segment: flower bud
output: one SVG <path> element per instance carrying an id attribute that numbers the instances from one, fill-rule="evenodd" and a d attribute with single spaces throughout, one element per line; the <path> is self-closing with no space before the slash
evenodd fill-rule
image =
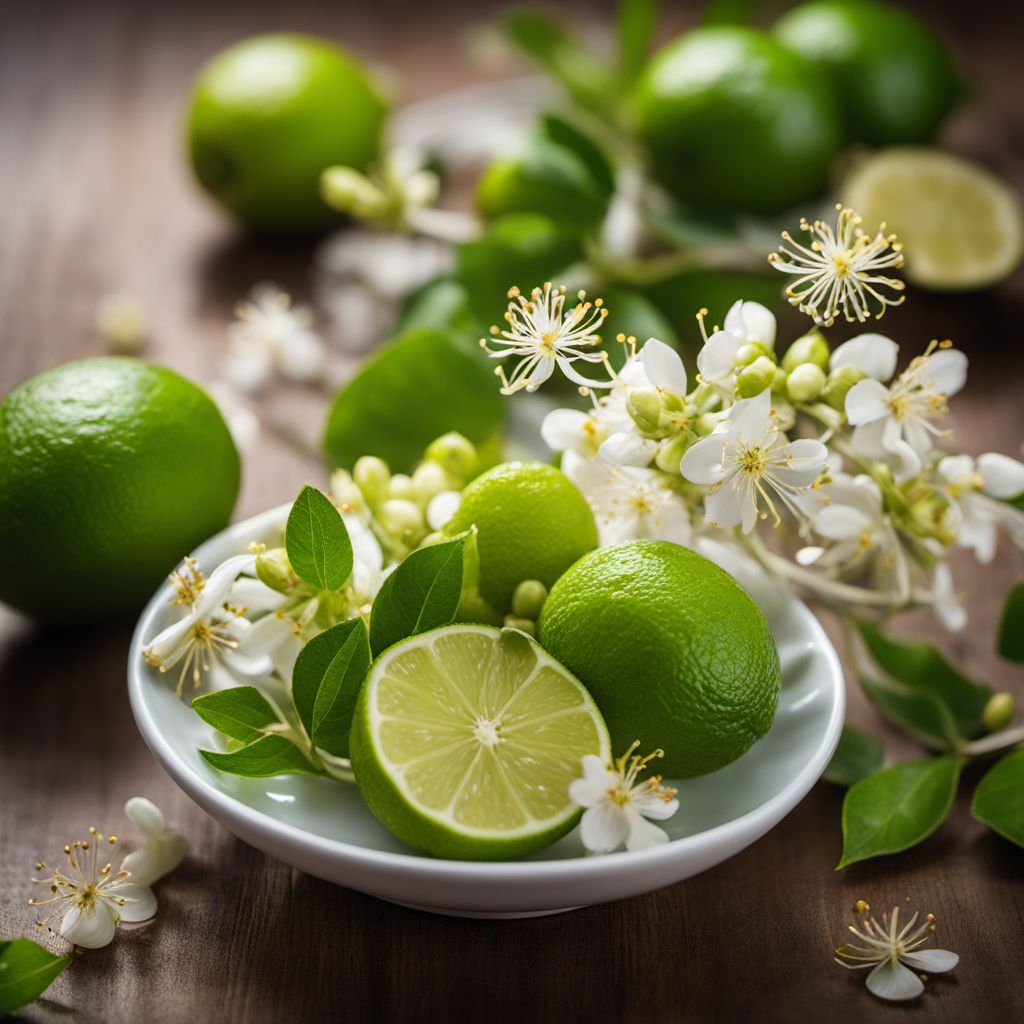
<path id="1" fill-rule="evenodd" d="M 405 474 L 394 474 L 390 480 L 388 494 L 390 498 L 406 501 L 416 501 L 416 489 L 411 478 Z"/>
<path id="2" fill-rule="evenodd" d="M 726 416 L 726 412 L 713 412 L 703 414 L 696 419 L 694 423 L 694 427 L 698 436 L 705 436 L 713 432 Z"/>
<path id="3" fill-rule="evenodd" d="M 851 365 L 845 365 L 834 370 L 829 374 L 827 383 L 820 396 L 821 400 L 830 406 L 840 411 L 844 410 L 846 395 L 856 382 L 864 378 L 864 373 Z"/>
<path id="4" fill-rule="evenodd" d="M 403 541 L 407 541 L 421 532 L 425 529 L 423 514 L 419 506 L 412 501 L 401 499 L 389 499 L 382 504 L 378 510 L 377 517 L 380 524 L 389 535 Z"/>
<path id="5" fill-rule="evenodd" d="M 684 431 L 660 446 L 655 456 L 655 465 L 664 472 L 678 475 L 680 471 L 680 462 L 684 453 L 698 438 L 690 431 Z"/>
<path id="6" fill-rule="evenodd" d="M 658 432 L 662 408 L 661 397 L 658 391 L 652 388 L 631 389 L 626 403 L 627 411 L 638 428 L 644 433 L 651 434 Z"/>
<path id="7" fill-rule="evenodd" d="M 512 609 L 513 615 L 522 619 L 537 620 L 548 595 L 548 591 L 544 584 L 537 580 L 524 580 L 517 586 L 512 599 Z"/>
<path id="8" fill-rule="evenodd" d="M 999 731 L 1007 727 L 1013 719 L 1015 714 L 1015 701 L 1012 694 L 1004 691 L 996 693 L 989 699 L 982 713 L 982 721 L 985 728 L 989 733 Z"/>
<path id="9" fill-rule="evenodd" d="M 412 482 L 416 498 L 424 507 L 437 494 L 450 488 L 450 482 L 444 469 L 436 463 L 431 461 L 425 461 L 417 467 L 412 476 Z"/>
<path id="10" fill-rule="evenodd" d="M 277 548 L 262 553 L 257 556 L 255 563 L 256 576 L 266 585 L 277 592 L 287 593 L 296 582 L 284 548 Z"/>
<path id="11" fill-rule="evenodd" d="M 466 437 L 456 432 L 449 432 L 434 440 L 426 449 L 425 458 L 437 464 L 462 481 L 468 480 L 478 469 L 478 456 L 476 448 Z"/>
<path id="12" fill-rule="evenodd" d="M 764 345 L 759 342 L 747 342 L 738 349 L 735 361 L 735 367 L 742 368 L 748 366 L 762 356 L 766 357 L 770 356 L 770 350 Z"/>
<path id="13" fill-rule="evenodd" d="M 353 468 L 353 479 L 368 504 L 372 506 L 379 504 L 388 498 L 391 475 L 389 468 L 385 462 L 376 456 L 363 456 L 357 460 Z"/>
<path id="14" fill-rule="evenodd" d="M 505 617 L 504 622 L 504 627 L 517 629 L 531 636 L 535 636 L 536 632 L 536 622 L 526 618 L 510 615 Z"/>
<path id="15" fill-rule="evenodd" d="M 795 340 L 787 350 L 782 360 L 782 366 L 788 372 L 792 372 L 797 366 L 810 363 L 824 370 L 828 368 L 830 356 L 829 347 L 823 336 L 817 331 L 813 331 L 808 334 Z"/>
<path id="16" fill-rule="evenodd" d="M 365 503 L 364 497 L 360 488 L 356 486 L 352 476 L 346 470 L 338 469 L 333 472 L 330 478 L 329 487 L 334 503 L 342 509 L 362 509 Z"/>
<path id="17" fill-rule="evenodd" d="M 736 389 L 737 395 L 741 398 L 750 398 L 759 394 L 767 388 L 771 387 L 776 374 L 776 364 L 766 356 L 761 356 L 743 370 L 737 378 Z"/>
<path id="18" fill-rule="evenodd" d="M 817 364 L 813 362 L 807 362 L 796 365 L 789 373 L 786 382 L 786 393 L 791 402 L 802 403 L 812 401 L 820 394 L 827 382 L 827 377 L 823 369 Z"/>

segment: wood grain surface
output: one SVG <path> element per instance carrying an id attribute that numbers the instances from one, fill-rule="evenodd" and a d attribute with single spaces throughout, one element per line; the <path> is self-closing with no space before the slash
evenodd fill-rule
<path id="1" fill-rule="evenodd" d="M 37 855 L 51 855 L 89 824 L 119 829 L 124 799 L 139 792 L 153 798 L 192 844 L 186 863 L 157 887 L 162 909 L 153 923 L 122 932 L 110 947 L 79 957 L 42 1002 L 22 1012 L 32 1021 L 626 1021 L 992 1021 L 1024 1020 L 1024 853 L 973 822 L 963 795 L 946 824 L 916 851 L 837 872 L 841 792 L 821 783 L 780 826 L 733 860 L 686 882 L 645 897 L 544 919 L 497 923 L 442 918 L 405 910 L 306 876 L 242 844 L 190 803 L 160 770 L 135 730 L 125 696 L 125 662 L 131 623 L 79 630 L 40 628 L 3 611 L 0 625 L 0 935 L 33 934 L 27 882 Z M 123 291 L 138 299 L 154 325 L 149 355 L 203 381 L 214 378 L 233 304 L 255 281 L 270 278 L 308 298 L 312 249 L 246 241 L 196 192 L 183 163 L 182 112 L 190 77 L 214 50 L 253 31 L 292 27 L 335 36 L 400 75 L 407 99 L 430 95 L 509 70 L 468 61 L 460 44 L 496 9 L 489 3 L 242 3 L 81 3 L 2 3 L 0 35 L 0 394 L 31 374 L 65 360 L 105 351 L 92 323 L 100 296 Z M 935 298 L 916 293 L 884 326 L 913 352 L 932 337 L 953 337 L 972 357 L 971 382 L 954 404 L 963 450 L 1017 452 L 1024 432 L 1024 285 L 1019 277 L 985 296 Z M 1021 20 L 994 6 L 923 2 L 978 87 L 978 98 L 949 128 L 950 145 L 986 160 L 1024 188 L 1024 69 Z M 954 974 L 930 980 L 925 997 L 909 1008 L 881 1005 L 830 958 L 860 896 L 880 909 L 909 898 L 939 916 L 939 942 L 963 957 Z M 990 568 L 959 565 L 972 616 L 968 631 L 952 639 L 921 618 L 908 617 L 908 632 L 937 640 L 966 670 L 1024 698 L 1021 674 L 994 657 L 992 634 L 1003 594 L 1022 569 L 1006 550 Z M 323 482 L 323 469 L 271 440 L 247 466 L 238 517 L 289 499 L 303 481 Z M 274 395 L 269 408 L 315 438 L 323 407 L 295 387 Z M 859 693 L 851 688 L 849 717 L 854 723 L 885 731 Z M 607 20 L 607 5 L 571 5 L 590 24 Z M 691 5 L 676 4 L 667 20 L 679 27 L 693 20 Z M 913 751 L 887 732 L 894 757 Z"/>

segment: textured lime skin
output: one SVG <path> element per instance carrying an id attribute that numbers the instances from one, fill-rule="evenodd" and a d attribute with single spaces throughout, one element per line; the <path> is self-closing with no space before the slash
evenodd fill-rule
<path id="1" fill-rule="evenodd" d="M 284 232 L 311 231 L 340 219 L 319 197 L 319 175 L 328 166 L 338 164 L 363 169 L 378 154 L 387 106 L 361 64 L 340 48 L 309 36 L 282 34 L 255 36 L 218 53 L 201 71 L 195 83 L 188 125 L 190 154 L 195 174 L 205 189 L 247 225 L 260 230 Z"/>
<path id="2" fill-rule="evenodd" d="M 849 139 L 873 145 L 930 141 L 956 103 L 960 91 L 956 73 L 948 51 L 927 25 L 902 9 L 868 0 L 826 0 L 797 7 L 780 19 L 772 32 L 781 43 L 815 63 L 827 74 L 839 98 Z"/>
<path id="3" fill-rule="evenodd" d="M 839 149 L 841 125 L 835 98 L 823 74 L 807 61 L 755 29 L 715 25 L 681 35 L 653 58 L 638 84 L 635 99 L 636 130 L 651 152 L 651 172 L 681 200 L 697 205 L 762 214 L 773 213 L 814 196 L 824 190 L 831 161 Z"/>
<path id="4" fill-rule="evenodd" d="M 597 545 L 597 531 L 592 512 L 583 495 L 561 471 L 549 465 L 532 462 L 502 463 L 477 478 L 465 489 L 459 509 L 444 531 L 452 536 L 476 526 L 479 557 L 479 589 L 484 599 L 501 615 L 509 611 L 514 590 L 522 580 L 537 579 L 549 589 L 574 562 Z"/>
<path id="5" fill-rule="evenodd" d="M 539 639 L 546 650 L 580 678 L 602 711 L 617 753 L 639 739 L 641 753 L 661 747 L 666 755 L 657 765 L 659 773 L 676 778 L 701 775 L 730 764 L 770 729 L 777 707 L 780 671 L 777 651 L 764 614 L 732 577 L 702 556 L 666 541 L 631 541 L 599 549 L 579 561 L 554 586 L 539 618 Z"/>
<path id="6" fill-rule="evenodd" d="M 215 404 L 204 391 L 168 369 L 127 358 L 94 358 L 66 364 L 33 377 L 9 393 L 0 409 L 0 599 L 39 619 L 95 619 L 137 608 L 184 555 L 228 523 L 239 489 L 240 465 L 233 441 Z"/>

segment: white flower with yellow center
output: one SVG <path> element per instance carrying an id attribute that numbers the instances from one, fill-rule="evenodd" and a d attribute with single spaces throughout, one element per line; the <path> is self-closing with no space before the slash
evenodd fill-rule
<path id="1" fill-rule="evenodd" d="M 879 273 L 903 265 L 902 247 L 893 234 L 884 235 L 884 224 L 873 238 L 861 228 L 861 218 L 850 209 L 837 205 L 838 215 L 835 228 L 823 221 L 801 221 L 800 228 L 811 236 L 809 247 L 796 242 L 788 232 L 782 232 L 783 246 L 768 258 L 775 268 L 797 278 L 786 290 L 790 302 L 818 323 L 829 327 L 840 314 L 851 322 L 863 322 L 873 315 L 880 319 L 887 307 L 901 304 L 905 300 L 903 294 L 887 295 L 885 291 L 902 293 L 904 282 Z"/>
<path id="2" fill-rule="evenodd" d="M 128 871 L 132 882 L 141 886 L 149 886 L 178 866 L 187 852 L 187 843 L 182 835 L 166 827 L 163 815 L 159 808 L 145 797 L 138 796 L 128 799 L 125 805 L 125 813 L 141 832 L 141 846 L 126 855 L 122 863 L 122 870 Z"/>
<path id="3" fill-rule="evenodd" d="M 924 354 L 915 358 L 888 387 L 872 376 L 857 382 L 846 395 L 845 408 L 848 421 L 854 427 L 851 442 L 858 455 L 890 464 L 897 483 L 902 483 L 921 473 L 924 458 L 933 448 L 933 438 L 946 436 L 946 432 L 933 422 L 948 413 L 948 399 L 960 391 L 966 382 L 968 359 L 963 353 L 952 348 L 949 342 L 932 342 Z"/>
<path id="4" fill-rule="evenodd" d="M 776 335 L 776 319 L 769 309 L 757 302 L 738 300 L 730 307 L 724 322 L 724 328 L 707 335 L 704 321 L 707 311 L 703 309 L 698 316 L 698 323 L 705 342 L 697 357 L 697 366 L 702 381 L 732 389 L 737 357 L 742 346 L 746 344 L 758 344 L 769 350 L 773 349 Z"/>
<path id="5" fill-rule="evenodd" d="M 952 455 L 942 458 L 937 465 L 938 474 L 945 484 L 944 490 L 957 513 L 957 538 L 960 545 L 973 551 L 980 562 L 987 564 L 994 559 L 999 526 L 1003 526 L 1019 545 L 1024 546 L 1024 512 L 1006 502 L 1024 492 L 1024 464 L 1000 453 L 985 453 L 976 460 L 967 455 Z"/>
<path id="6" fill-rule="evenodd" d="M 314 381 L 319 377 L 326 361 L 326 351 L 323 341 L 312 329 L 312 312 L 305 306 L 292 306 L 290 296 L 272 285 L 264 283 L 253 288 L 248 301 L 241 302 L 236 308 L 236 321 L 228 329 L 228 351 L 223 370 L 225 379 L 238 390 L 248 392 L 258 391 L 269 382 L 275 370 L 288 380 L 303 382 Z"/>
<path id="7" fill-rule="evenodd" d="M 692 531 L 688 512 L 685 503 L 669 483 L 667 476 L 654 469 L 626 466 L 605 466 L 572 452 L 566 452 L 561 463 L 562 470 L 584 495 L 593 510 L 601 546 L 634 539 L 666 540 L 684 546 L 689 543 Z"/>
<path id="8" fill-rule="evenodd" d="M 810 489 L 825 467 L 828 451 L 821 442 L 811 439 L 789 440 L 779 429 L 772 409 L 770 392 L 766 390 L 754 397 L 736 402 L 730 409 L 727 420 L 713 433 L 697 441 L 683 456 L 680 465 L 681 474 L 692 482 L 710 487 L 704 503 L 706 525 L 727 528 L 742 526 L 743 533 L 751 533 L 758 519 L 771 515 L 777 523 L 780 519 L 773 495 L 800 518 L 824 504 L 819 493 Z"/>
<path id="9" fill-rule="evenodd" d="M 608 366 L 607 354 L 593 350 L 602 340 L 597 332 L 607 315 L 601 299 L 587 300 L 584 292 L 579 292 L 577 305 L 565 310 L 566 289 L 546 283 L 543 288 L 534 288 L 528 300 L 517 287 L 510 289 L 508 310 L 505 315 L 508 328 L 491 327 L 491 339 L 480 339 L 480 345 L 492 358 L 499 359 L 515 356 L 521 357 L 509 376 L 501 366 L 496 371 L 502 382 L 502 394 L 511 395 L 521 390 L 534 391 L 550 378 L 556 366 L 569 379 L 580 386 L 606 388 L 612 386 L 612 380 L 594 380 L 582 376 L 572 365 L 577 361 Z"/>
<path id="10" fill-rule="evenodd" d="M 184 605 L 188 610 L 186 616 L 159 633 L 143 650 L 145 661 L 163 673 L 182 665 L 175 693 L 181 697 L 186 678 L 191 678 L 194 688 L 198 689 L 205 675 L 211 672 L 218 660 L 223 660 L 241 674 L 258 674 L 259 668 L 238 655 L 238 647 L 251 625 L 242 613 L 245 609 L 227 604 L 231 590 L 240 574 L 253 571 L 256 556 L 248 554 L 227 558 L 207 579 L 194 559 L 186 558 L 181 567 L 169 577 L 177 593 L 171 605 Z"/>
<path id="11" fill-rule="evenodd" d="M 871 969 L 866 979 L 867 988 L 878 998 L 896 1001 L 914 999 L 924 991 L 922 976 L 952 970 L 959 961 L 958 955 L 947 950 L 920 948 L 931 938 L 935 928 L 935 916 L 929 913 L 918 926 L 919 913 L 915 912 L 904 926 L 900 927 L 899 907 L 894 908 L 890 914 L 883 913 L 881 925 L 875 918 L 866 916 L 871 908 L 861 899 L 857 904 L 858 924 L 847 926 L 857 941 L 843 944 L 836 949 L 835 961 L 849 970 Z"/>
<path id="12" fill-rule="evenodd" d="M 666 820 L 676 813 L 678 806 L 675 789 L 663 786 L 661 776 L 653 775 L 638 783 L 637 778 L 654 759 L 664 755 L 659 749 L 644 758 L 633 753 L 639 745 L 638 740 L 610 767 L 594 755 L 586 755 L 581 760 L 583 775 L 570 784 L 569 795 L 574 802 L 585 809 L 580 826 L 580 837 L 585 848 L 591 853 L 610 853 L 624 843 L 628 851 L 642 850 L 668 842 L 668 834 L 647 819 Z"/>

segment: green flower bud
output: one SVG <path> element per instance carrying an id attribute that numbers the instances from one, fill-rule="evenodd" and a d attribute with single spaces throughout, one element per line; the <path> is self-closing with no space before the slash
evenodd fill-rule
<path id="1" fill-rule="evenodd" d="M 394 474 L 391 478 L 388 491 L 389 498 L 407 501 L 416 501 L 416 489 L 411 478 L 405 474 Z"/>
<path id="2" fill-rule="evenodd" d="M 389 468 L 385 462 L 376 456 L 363 456 L 357 460 L 353 468 L 353 479 L 368 504 L 375 506 L 388 498 L 391 475 Z"/>
<path id="3" fill-rule="evenodd" d="M 747 342 L 740 347 L 737 353 L 735 364 L 738 367 L 744 367 L 748 366 L 761 357 L 771 357 L 771 350 L 759 342 Z"/>
<path id="4" fill-rule="evenodd" d="M 859 370 L 849 364 L 838 368 L 829 374 L 827 383 L 820 396 L 821 400 L 830 406 L 840 411 L 844 410 L 846 395 L 853 385 L 866 376 Z"/>
<path id="5" fill-rule="evenodd" d="M 537 620 L 548 595 L 548 591 L 544 584 L 537 580 L 525 580 L 518 585 L 514 593 L 511 604 L 513 615 L 522 619 Z"/>
<path id="6" fill-rule="evenodd" d="M 823 370 L 827 370 L 829 364 L 830 352 L 828 345 L 823 336 L 817 331 L 813 331 L 808 334 L 795 340 L 787 350 L 782 360 L 782 367 L 791 373 L 797 366 L 808 363 L 816 365 Z"/>
<path id="7" fill-rule="evenodd" d="M 425 507 L 431 498 L 442 491 L 450 489 L 450 483 L 447 473 L 439 464 L 428 460 L 417 467 L 412 476 L 412 482 L 417 500 Z"/>
<path id="8" fill-rule="evenodd" d="M 277 592 L 286 593 L 293 587 L 296 581 L 284 548 L 276 548 L 262 553 L 257 556 L 255 563 L 256 576 L 266 585 Z"/>
<path id="9" fill-rule="evenodd" d="M 695 420 L 694 425 L 695 430 L 698 436 L 705 436 L 713 432 L 726 416 L 726 412 L 713 412 L 703 414 Z"/>
<path id="10" fill-rule="evenodd" d="M 752 398 L 771 386 L 774 380 L 777 368 L 774 362 L 766 356 L 761 356 L 743 370 L 737 378 L 736 389 L 737 395 L 741 398 Z"/>
<path id="11" fill-rule="evenodd" d="M 510 615 L 505 617 L 504 624 L 505 627 L 517 629 L 531 636 L 536 636 L 536 623 L 532 620 L 526 618 Z"/>
<path id="12" fill-rule="evenodd" d="M 814 400 L 821 392 L 827 382 L 827 377 L 823 369 L 817 364 L 813 362 L 805 362 L 794 367 L 789 373 L 786 382 L 786 392 L 789 399 L 796 403 L 804 403 Z"/>
<path id="13" fill-rule="evenodd" d="M 423 513 L 418 505 L 412 501 L 401 499 L 389 499 L 382 504 L 377 512 L 378 522 L 389 535 L 405 543 L 423 532 L 425 528 Z"/>
<path id="14" fill-rule="evenodd" d="M 626 405 L 628 413 L 641 431 L 648 434 L 652 434 L 658 432 L 662 409 L 661 394 L 655 389 L 635 389 L 630 392 Z"/>
<path id="15" fill-rule="evenodd" d="M 361 490 L 355 483 L 352 476 L 346 471 L 339 468 L 332 473 L 329 486 L 332 499 L 336 505 L 349 509 L 362 509 L 365 503 L 365 499 Z"/>
<path id="16" fill-rule="evenodd" d="M 698 439 L 692 431 L 687 430 L 679 434 L 659 447 L 655 457 L 655 463 L 659 469 L 667 473 L 680 474 L 680 461 L 685 451 Z"/>
<path id="17" fill-rule="evenodd" d="M 474 445 L 460 433 L 450 432 L 435 439 L 426 449 L 425 458 L 436 463 L 460 480 L 466 481 L 475 474 L 478 468 L 478 454 Z"/>
<path id="18" fill-rule="evenodd" d="M 997 732 L 1007 727 L 1013 720 L 1015 713 L 1015 701 L 1013 695 L 1008 692 L 997 692 L 989 699 L 982 713 L 982 722 L 988 732 Z"/>

